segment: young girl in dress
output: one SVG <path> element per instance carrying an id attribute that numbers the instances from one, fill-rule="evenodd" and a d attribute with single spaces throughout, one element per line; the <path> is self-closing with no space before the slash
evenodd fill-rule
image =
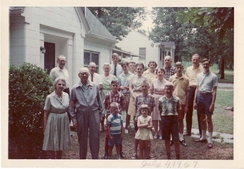
<path id="1" fill-rule="evenodd" d="M 134 138 L 139 140 L 140 155 L 140 159 L 149 159 L 150 151 L 150 140 L 154 139 L 153 138 L 151 130 L 152 128 L 152 118 L 148 114 L 150 110 L 150 109 L 147 104 L 142 104 L 139 111 L 141 115 L 138 117 L 137 126 L 138 124 L 138 129 Z"/>

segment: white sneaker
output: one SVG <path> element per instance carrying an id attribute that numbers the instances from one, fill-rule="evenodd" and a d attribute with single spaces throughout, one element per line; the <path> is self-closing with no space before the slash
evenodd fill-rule
<path id="1" fill-rule="evenodd" d="M 125 129 L 125 134 L 128 134 L 128 129 Z"/>

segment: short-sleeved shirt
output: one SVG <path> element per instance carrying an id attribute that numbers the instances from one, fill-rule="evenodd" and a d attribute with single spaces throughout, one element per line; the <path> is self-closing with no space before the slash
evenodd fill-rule
<path id="1" fill-rule="evenodd" d="M 186 70 L 185 74 L 188 78 L 189 80 L 189 85 L 192 86 L 196 86 L 196 78 L 199 73 L 203 72 L 203 68 L 200 64 L 199 67 L 195 69 L 193 66 L 188 67 Z"/>
<path id="2" fill-rule="evenodd" d="M 142 95 L 144 94 L 140 94 L 137 96 L 136 97 L 134 104 L 136 107 L 137 105 L 137 112 L 136 116 L 138 117 L 140 114 L 139 109 L 142 104 L 147 104 L 152 111 L 155 106 L 155 100 L 153 96 L 149 94 L 146 96 Z M 151 113 L 152 112 L 149 112 L 149 116 Z"/>
<path id="3" fill-rule="evenodd" d="M 141 91 L 141 86 L 143 81 L 147 80 L 147 78 L 142 75 L 143 76 L 139 77 L 136 75 L 134 76 L 133 76 L 131 80 L 130 85 L 134 87 L 132 87 L 133 89 L 133 91 Z"/>
<path id="4" fill-rule="evenodd" d="M 180 103 L 181 105 L 185 105 L 186 103 L 186 94 L 189 89 L 189 80 L 183 73 L 181 77 L 179 77 L 175 74 L 169 78 L 169 81 L 173 83 L 174 87 L 173 95 L 175 95 L 180 99 Z"/>
<path id="5" fill-rule="evenodd" d="M 178 115 L 178 111 L 180 110 L 180 104 L 179 99 L 176 95 L 175 97 L 173 94 L 171 98 L 167 98 L 165 95 L 163 96 L 159 99 L 159 102 L 158 109 L 161 113 L 162 111 L 161 116 Z"/>
<path id="6" fill-rule="evenodd" d="M 119 82 L 120 86 L 124 86 L 122 87 L 126 86 L 129 87 L 130 82 L 134 75 L 135 74 L 133 74 L 129 72 L 126 74 L 124 72 L 120 74 L 118 80 L 119 78 Z M 130 91 L 128 90 L 123 90 L 120 92 L 124 93 L 128 93 Z"/>
<path id="7" fill-rule="evenodd" d="M 213 92 L 213 88 L 217 86 L 218 86 L 218 78 L 215 74 L 210 71 L 208 73 L 204 73 L 204 72 L 198 74 L 197 76 L 196 83 L 198 87 L 198 91 L 201 92 L 205 92 L 209 93 Z"/>
<path id="8" fill-rule="evenodd" d="M 61 69 L 58 65 L 57 67 L 53 68 L 50 72 L 50 76 L 53 81 L 57 78 L 60 77 L 64 78 L 66 81 L 66 88 L 69 88 L 69 76 L 68 72 L 66 68 Z"/>
<path id="9" fill-rule="evenodd" d="M 121 134 L 121 131 L 123 123 L 122 116 L 119 114 L 118 114 L 115 116 L 114 114 L 110 114 L 108 117 L 107 122 L 108 125 L 110 125 L 110 134 Z"/>
<path id="10" fill-rule="evenodd" d="M 170 68 L 171 69 L 169 69 L 165 67 L 164 66 L 165 72 L 164 77 L 167 81 L 170 77 L 170 76 L 174 75 L 176 72 L 175 73 L 175 69 L 172 65 Z"/>
<path id="11" fill-rule="evenodd" d="M 56 93 L 54 92 L 53 92 L 47 96 L 45 101 L 44 110 L 49 111 L 52 113 L 65 112 L 68 110 L 69 104 L 69 95 L 67 93 L 63 92 L 62 93 L 62 101 L 60 100 L 59 99 Z"/>
<path id="12" fill-rule="evenodd" d="M 111 91 L 105 95 L 105 98 L 103 102 L 104 104 L 105 110 L 106 108 L 107 113 L 110 113 L 110 104 L 113 102 L 117 102 L 119 105 L 119 113 L 122 113 L 122 109 L 124 105 L 125 101 L 124 96 L 123 94 L 119 92 L 116 94 L 115 94 Z"/>

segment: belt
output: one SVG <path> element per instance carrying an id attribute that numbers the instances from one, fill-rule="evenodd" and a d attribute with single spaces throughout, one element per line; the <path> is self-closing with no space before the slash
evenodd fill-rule
<path id="1" fill-rule="evenodd" d="M 200 92 L 199 90 L 199 93 L 203 95 L 208 95 L 213 93 L 211 92 Z"/>
<path id="2" fill-rule="evenodd" d="M 53 113 L 58 114 L 62 114 L 66 113 L 66 111 L 64 112 L 50 112 Z"/>

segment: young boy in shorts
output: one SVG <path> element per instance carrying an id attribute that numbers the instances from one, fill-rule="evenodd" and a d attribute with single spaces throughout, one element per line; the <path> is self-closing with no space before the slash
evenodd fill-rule
<path id="1" fill-rule="evenodd" d="M 150 110 L 148 114 L 150 116 L 155 106 L 155 100 L 153 96 L 149 94 L 149 87 L 150 89 L 149 82 L 146 80 L 145 79 L 142 83 L 141 88 L 142 94 L 140 94 L 137 96 L 136 97 L 134 105 L 135 105 L 136 113 L 135 121 L 134 125 L 135 127 L 135 131 L 136 133 L 138 128 L 137 125 L 137 119 L 140 115 L 140 113 L 139 109 L 142 104 L 147 104 Z M 137 150 L 139 142 L 139 140 L 137 139 L 135 139 L 134 144 L 134 152 L 132 156 L 132 159 L 135 159 L 137 156 Z M 151 156 L 152 158 L 152 154 L 150 154 Z M 149 145 L 151 145 L 150 143 Z"/>
<path id="2" fill-rule="evenodd" d="M 159 105 L 158 110 L 160 111 L 161 117 L 161 119 L 162 139 L 165 140 L 165 145 L 168 159 L 171 159 L 170 150 L 170 136 L 172 133 L 172 139 L 174 143 L 175 147 L 176 159 L 180 159 L 180 151 L 179 132 L 178 115 L 180 108 L 180 104 L 179 99 L 178 97 L 173 95 L 174 87 L 173 83 L 169 82 L 167 82 L 165 86 L 165 95 L 160 98 L 159 101 Z"/>
<path id="3" fill-rule="evenodd" d="M 179 134 L 180 144 L 184 146 L 188 146 L 187 145 L 183 137 L 184 124 L 183 122 L 185 114 L 186 111 L 187 113 L 188 107 L 188 99 L 189 83 L 189 79 L 182 73 L 184 69 L 184 68 L 181 62 L 176 62 L 175 67 L 175 74 L 169 78 L 169 81 L 173 83 L 174 86 L 174 90 L 173 95 L 177 96 L 180 100 L 181 109 L 180 110 L 178 115 L 179 123 Z"/>
<path id="4" fill-rule="evenodd" d="M 124 130 L 122 117 L 119 113 L 119 104 L 116 102 L 112 102 L 110 105 L 110 110 L 111 114 L 108 116 L 107 121 L 107 129 L 108 135 L 109 141 L 108 139 L 109 151 L 108 155 L 109 153 L 108 159 L 111 159 L 112 155 L 112 151 L 115 144 L 116 148 L 117 156 L 117 159 L 121 159 L 121 149 L 122 141 L 124 137 Z"/>

